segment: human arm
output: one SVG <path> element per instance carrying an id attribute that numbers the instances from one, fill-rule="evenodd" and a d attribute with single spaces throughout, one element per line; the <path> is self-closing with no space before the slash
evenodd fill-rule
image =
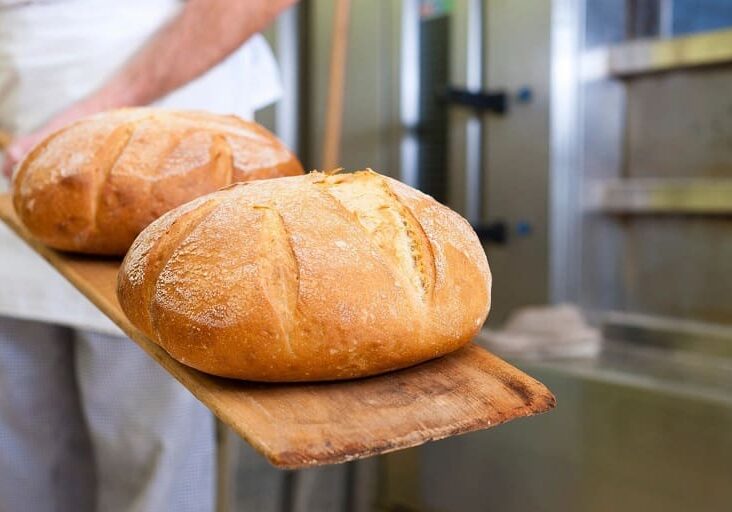
<path id="1" fill-rule="evenodd" d="M 266 27 L 284 10 L 294 4 L 298 0 L 188 0 L 180 13 L 152 37 L 122 68 L 97 90 L 61 111 L 35 132 L 15 138 L 6 150 L 3 171 L 9 177 L 15 165 L 35 144 L 57 129 L 81 117 L 102 111 L 120 107 L 146 105 L 160 98 L 201 75 L 227 57 L 253 35 Z"/>

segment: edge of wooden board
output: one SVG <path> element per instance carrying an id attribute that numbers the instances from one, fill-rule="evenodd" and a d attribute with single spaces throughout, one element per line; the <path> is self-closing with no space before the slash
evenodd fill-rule
<path id="1" fill-rule="evenodd" d="M 403 437 L 391 440 L 385 440 L 380 444 L 374 444 L 367 449 L 347 455 L 338 454 L 322 456 L 316 459 L 304 459 L 295 453 L 279 452 L 271 456 L 263 454 L 274 466 L 283 469 L 295 469 L 348 462 L 377 455 L 382 455 L 406 449 L 417 447 L 430 442 L 471 433 L 501 425 L 515 419 L 526 418 L 548 412 L 556 406 L 556 397 L 544 384 L 506 362 L 473 342 L 457 351 L 417 365 L 393 372 L 394 375 L 423 370 L 429 366 L 442 364 L 445 358 L 469 357 L 472 365 L 479 358 L 496 368 L 496 362 L 504 371 L 505 382 L 513 389 L 519 388 L 526 400 L 523 406 L 512 410 L 498 419 L 477 418 L 470 421 L 434 429 L 428 433 L 423 430 L 410 437 Z M 521 373 L 528 384 L 515 381 L 515 375 L 510 375 L 509 370 Z M 389 374 L 380 374 L 377 378 Z"/>

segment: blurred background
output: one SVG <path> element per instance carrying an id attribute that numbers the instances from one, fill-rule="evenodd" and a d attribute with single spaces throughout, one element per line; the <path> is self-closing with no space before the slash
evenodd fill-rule
<path id="1" fill-rule="evenodd" d="M 231 492 L 234 508 L 251 510 L 518 511 L 732 511 L 732 4 L 729 0 L 409 0 L 393 1 L 351 0 L 348 29 L 341 165 L 348 169 L 371 167 L 422 189 L 468 217 L 483 239 L 494 276 L 493 310 L 479 341 L 547 384 L 557 394 L 558 408 L 549 414 L 357 464 L 293 473 L 271 470 L 240 441 L 232 441 L 239 452 Z M 285 14 L 268 34 L 282 68 L 287 97 L 257 116 L 298 152 L 307 168 L 321 167 L 334 7 L 334 0 L 306 0 Z M 266 485 L 252 475 L 270 474 Z"/>

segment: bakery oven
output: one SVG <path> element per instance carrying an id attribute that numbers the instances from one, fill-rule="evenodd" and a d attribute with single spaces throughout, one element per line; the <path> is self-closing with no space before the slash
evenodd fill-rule
<path id="1" fill-rule="evenodd" d="M 550 414 L 353 465 L 343 474 L 331 469 L 329 488 L 340 489 L 332 509 L 356 503 L 359 510 L 502 511 L 641 511 L 731 510 L 732 506 L 732 78 L 732 2 L 725 0 L 563 0 L 522 2 L 491 0 L 370 2 L 352 1 L 342 155 L 345 168 L 377 167 L 432 194 L 467 216 L 483 236 L 494 277 L 494 297 L 489 329 L 499 329 L 510 315 L 529 305 L 572 303 L 603 339 L 598 350 L 573 356 L 512 356 L 512 362 L 548 384 L 558 397 L 558 408 Z M 284 133 L 292 127 L 307 168 L 319 166 L 333 0 L 314 0 L 300 5 L 297 38 L 289 28 L 272 35 L 281 49 L 300 52 L 286 69 L 298 101 L 264 115 Z"/>
<path id="2" fill-rule="evenodd" d="M 393 488 L 393 500 L 411 504 L 415 510 L 728 510 L 732 505 L 732 222 L 732 5 L 725 1 L 649 1 L 557 0 L 553 2 L 479 2 L 483 17 L 483 94 L 506 92 L 510 103 L 505 113 L 452 112 L 454 140 L 470 155 L 470 123 L 477 117 L 481 132 L 482 215 L 487 222 L 505 221 L 508 229 L 506 244 L 486 246 L 495 274 L 496 320 L 524 305 L 541 301 L 574 303 L 602 333 L 602 349 L 590 357 L 514 358 L 515 362 L 543 378 L 558 395 L 556 412 L 502 429 L 437 444 L 387 460 L 387 471 L 407 465 L 418 469 L 414 484 Z M 466 165 L 449 168 L 454 180 L 470 174 L 468 155 Z"/>

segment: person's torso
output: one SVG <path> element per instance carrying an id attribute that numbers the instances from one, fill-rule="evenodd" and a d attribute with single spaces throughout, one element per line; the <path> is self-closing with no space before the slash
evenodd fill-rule
<path id="1" fill-rule="evenodd" d="M 0 0 L 0 128 L 12 133 L 26 133 L 37 128 L 56 112 L 100 87 L 160 29 L 182 9 L 184 3 L 178 0 L 39 0 L 17 4 L 15 0 Z M 240 49 L 202 76 L 164 98 L 159 103 L 166 107 L 202 109 L 248 117 L 258 108 L 276 99 L 281 92 L 277 68 L 269 48 L 260 35 L 255 35 Z M 3 2 L 14 2 L 3 8 Z"/>
<path id="2" fill-rule="evenodd" d="M 87 95 L 102 85 L 184 6 L 176 0 L 0 0 L 0 128 L 11 133 L 23 134 L 38 128 L 55 113 Z M 0 227 L 0 315 L 18 316 L 87 327 L 109 328 L 111 324 L 92 310 L 83 298 L 19 241 L 5 227 Z M 239 50 L 202 76 L 160 100 L 157 105 L 174 108 L 199 109 L 250 117 L 256 109 L 276 100 L 281 91 L 276 64 L 267 43 L 257 34 Z"/>

